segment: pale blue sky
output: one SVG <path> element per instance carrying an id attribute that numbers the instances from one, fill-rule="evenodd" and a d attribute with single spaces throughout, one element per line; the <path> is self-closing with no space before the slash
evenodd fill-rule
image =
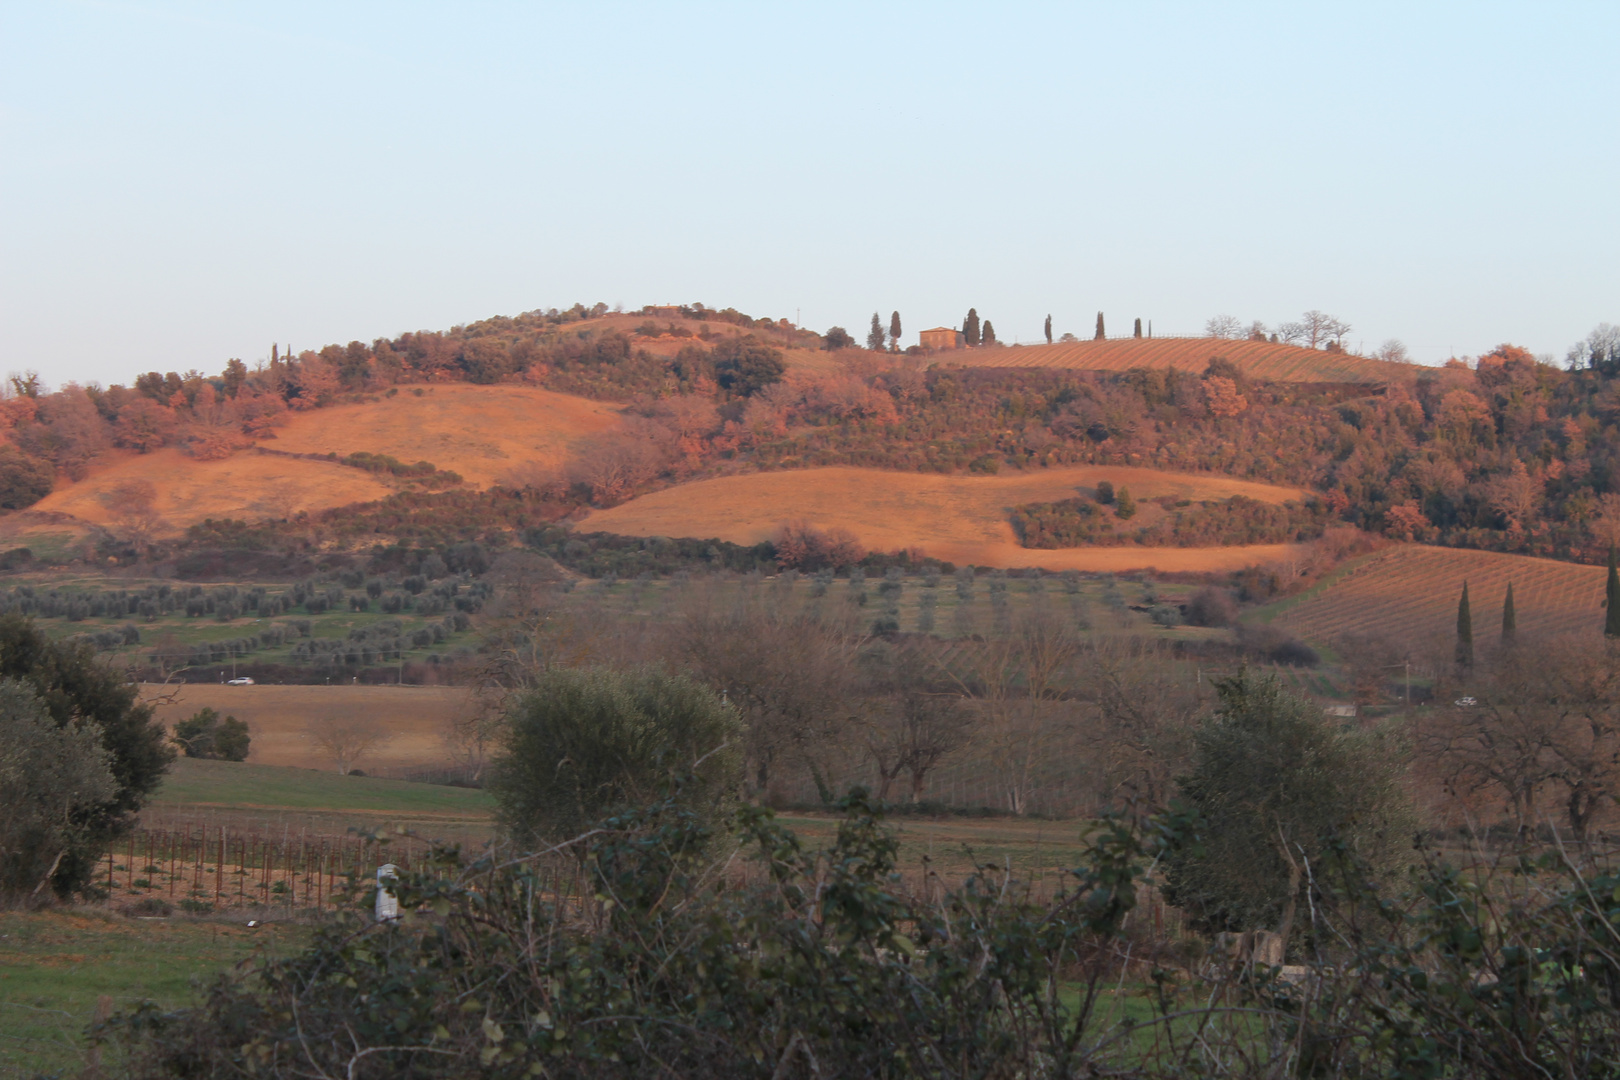
<path id="1" fill-rule="evenodd" d="M 53 386 L 67 380 L 125 381 L 143 369 L 217 371 L 227 357 L 264 358 L 273 340 L 304 348 L 573 303 L 701 302 L 863 333 L 873 310 L 901 310 L 908 336 L 977 308 L 1006 340 L 1034 338 L 1049 311 L 1058 329 L 1087 334 L 1100 308 L 1117 334 L 1140 315 L 1162 333 L 1195 333 L 1217 312 L 1275 323 L 1316 307 L 1352 322 L 1355 343 L 1399 337 L 1425 362 L 1510 341 L 1559 356 L 1600 321 L 1620 322 L 1620 79 L 1614 75 L 1620 4 L 627 4 L 41 3 L 0 1 L 0 370 L 37 368 Z"/>

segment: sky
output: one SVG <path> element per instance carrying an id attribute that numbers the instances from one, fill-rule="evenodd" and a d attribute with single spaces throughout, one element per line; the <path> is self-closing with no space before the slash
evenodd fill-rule
<path id="1" fill-rule="evenodd" d="M 1350 344 L 1368 351 L 1395 337 L 1422 363 L 1514 343 L 1557 358 L 1601 321 L 1620 323 L 1620 81 L 1612 74 L 1620 5 L 1539 3 L 671 4 L 52 3 L 0 0 L 0 372 L 38 370 L 47 382 L 126 382 L 145 369 L 218 372 L 228 358 L 267 359 L 273 342 L 303 350 L 553 306 L 695 302 L 864 334 L 873 312 L 901 311 L 907 345 L 923 327 L 959 324 L 971 305 L 1008 341 L 1036 339 L 1043 321 L 1089 338 L 1098 310 L 1118 335 L 1140 316 L 1159 334 L 1196 334 L 1217 313 L 1274 324 L 1318 308 L 1351 323 Z"/>

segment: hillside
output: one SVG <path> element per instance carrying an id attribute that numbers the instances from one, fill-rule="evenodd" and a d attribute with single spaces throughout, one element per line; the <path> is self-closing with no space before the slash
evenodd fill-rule
<path id="1" fill-rule="evenodd" d="M 162 522 L 158 531 L 176 530 L 208 518 L 277 519 L 386 497 L 395 488 L 376 474 L 340 464 L 285 456 L 365 453 L 387 455 L 407 464 L 423 461 L 459 474 L 468 485 L 487 487 L 518 464 L 560 465 L 583 439 L 619 425 L 618 410 L 609 404 L 527 386 L 481 386 L 462 383 L 420 387 L 364 402 L 295 413 L 262 444 L 268 454 L 250 448 L 219 460 L 197 460 L 170 446 L 147 454 L 124 453 L 109 457 L 80 482 L 64 485 L 30 509 L 37 513 L 62 513 L 98 525 L 114 525 L 115 514 L 108 504 L 112 491 L 131 482 L 152 484 L 157 496 L 152 507 Z"/>
<path id="2" fill-rule="evenodd" d="M 1277 560 L 1288 553 L 1289 545 L 1219 548 L 1087 548 L 1036 551 L 1019 546 L 1007 516 L 1012 505 L 1068 498 L 1093 491 L 1100 479 L 1128 488 L 1140 502 L 1166 495 L 1192 499 L 1223 499 L 1237 494 L 1274 504 L 1303 497 L 1300 490 L 1213 476 L 1188 475 L 1141 468 L 1079 466 L 1000 476 L 948 476 L 841 467 L 749 474 L 698 481 L 646 495 L 613 508 L 589 513 L 578 528 L 644 536 L 705 536 L 747 545 L 770 539 L 784 521 L 803 519 L 820 528 L 846 528 L 870 549 L 921 548 L 929 556 L 963 564 L 1114 571 L 1151 567 L 1166 571 L 1230 569 Z M 1144 506 L 1142 521 L 1148 523 L 1157 508 Z"/>
<path id="3" fill-rule="evenodd" d="M 1525 635 L 1602 632 L 1604 568 L 1503 554 L 1402 544 L 1372 555 L 1277 616 L 1276 623 L 1312 641 L 1329 642 L 1341 635 L 1384 637 L 1422 647 L 1437 645 L 1448 650 L 1455 638 L 1457 605 L 1464 580 L 1469 583 L 1475 642 L 1482 647 L 1499 641 L 1501 608 L 1507 584 L 1513 583 L 1518 630 Z"/>
<path id="4" fill-rule="evenodd" d="M 1138 368 L 1202 373 L 1211 357 L 1220 356 L 1234 363 L 1250 378 L 1278 382 L 1380 383 L 1414 378 L 1415 367 L 1348 354 L 1267 342 L 1200 337 L 1188 338 L 1118 339 L 952 351 L 934 355 L 933 362 L 962 367 L 1003 368 L 1037 368 L 1103 371 L 1123 371 Z"/>

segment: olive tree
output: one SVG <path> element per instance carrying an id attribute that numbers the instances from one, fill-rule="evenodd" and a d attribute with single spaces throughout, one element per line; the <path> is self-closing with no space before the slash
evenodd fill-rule
<path id="1" fill-rule="evenodd" d="M 86 811 L 114 797 L 117 786 L 110 767 L 110 755 L 101 744 L 101 730 L 92 722 L 56 725 L 39 694 L 30 685 L 15 679 L 0 680 L 0 792 L 4 792 L 5 810 L 0 815 L 0 895 L 36 897 L 50 881 L 67 855 L 91 839 Z"/>
<path id="2" fill-rule="evenodd" d="M 1409 859 L 1416 819 L 1401 783 L 1407 755 L 1401 742 L 1388 728 L 1358 729 L 1329 724 L 1313 702 L 1287 691 L 1273 675 L 1260 678 L 1246 671 L 1216 684 L 1220 707 L 1195 734 L 1191 772 L 1181 779 L 1181 796 L 1202 821 L 1197 840 L 1178 843 L 1166 858 L 1166 899 L 1183 908 L 1205 929 L 1243 931 L 1276 926 L 1285 942 L 1292 928 L 1295 909 L 1331 846 L 1347 846 L 1375 876 L 1390 876 Z"/>
<path id="3" fill-rule="evenodd" d="M 544 672 L 531 688 L 509 699 L 502 747 L 489 780 L 504 831 L 522 845 L 558 840 L 575 835 L 602 818 L 657 799 L 671 783 L 679 782 L 682 801 L 701 817 L 717 816 L 735 795 L 741 776 L 739 732 L 732 712 L 714 692 L 690 678 L 656 669 L 558 668 Z"/>

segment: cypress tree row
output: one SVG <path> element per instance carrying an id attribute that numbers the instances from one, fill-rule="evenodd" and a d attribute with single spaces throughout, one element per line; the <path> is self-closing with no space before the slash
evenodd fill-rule
<path id="1" fill-rule="evenodd" d="M 1615 548 L 1611 547 L 1609 554 L 1606 588 L 1606 609 L 1604 633 L 1607 638 L 1620 638 L 1620 602 L 1620 572 L 1617 568 Z"/>
<path id="2" fill-rule="evenodd" d="M 1459 666 L 1470 667 L 1473 662 L 1473 636 L 1468 584 L 1465 579 L 1457 611 L 1456 661 Z"/>
<path id="3" fill-rule="evenodd" d="M 1509 581 L 1505 596 L 1502 614 L 1502 626 L 1501 633 L 1503 642 L 1508 643 L 1514 640 L 1516 636 L 1516 611 L 1514 602 L 1513 585 Z"/>

